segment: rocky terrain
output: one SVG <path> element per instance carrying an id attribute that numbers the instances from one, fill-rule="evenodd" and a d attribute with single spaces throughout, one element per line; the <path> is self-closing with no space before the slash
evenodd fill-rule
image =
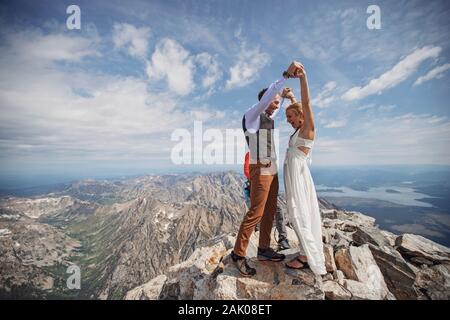
<path id="1" fill-rule="evenodd" d="M 284 263 L 260 262 L 256 260 L 258 234 L 252 236 L 248 252 L 252 264 L 257 270 L 257 275 L 251 278 L 241 277 L 229 257 L 235 238 L 230 234 L 211 240 L 208 246 L 199 248 L 185 261 L 169 268 L 167 272 L 128 292 L 125 299 L 230 299 L 347 300 L 359 300 L 364 299 L 375 300 L 420 299 L 450 299 L 450 250 L 421 236 L 406 234 L 398 236 L 378 229 L 374 224 L 374 219 L 357 212 L 348 212 L 334 209 L 328 210 L 323 210 L 323 237 L 327 274 L 323 276 L 314 275 L 309 269 L 295 270 L 287 268 Z M 289 237 L 294 248 L 285 251 L 288 260 L 292 258 L 298 253 L 297 243 L 294 232 L 289 228 Z"/>
<path id="2" fill-rule="evenodd" d="M 323 278 L 318 278 L 308 271 L 287 270 L 282 263 L 264 265 L 254 262 L 258 269 L 258 278 L 242 279 L 227 261 L 218 262 L 231 248 L 235 235 L 246 209 L 242 191 L 243 177 L 232 172 L 210 174 L 150 175 L 123 180 L 79 181 L 38 196 L 22 197 L 4 197 L 0 199 L 0 298 L 77 299 L 157 299 L 254 298 L 279 299 L 319 299 L 328 298 L 357 299 L 441 299 L 449 297 L 448 249 L 421 237 L 410 235 L 397 236 L 377 229 L 374 219 L 358 213 L 344 211 L 319 198 L 323 216 L 325 251 L 327 257 L 329 274 Z M 81 289 L 67 289 L 66 282 L 68 277 L 67 268 L 72 265 L 79 266 L 81 271 Z M 297 251 L 295 236 L 290 229 L 290 238 L 294 248 L 286 253 L 291 256 Z M 248 253 L 254 258 L 256 252 L 255 235 Z M 284 202 L 281 196 L 278 203 L 284 211 Z"/>

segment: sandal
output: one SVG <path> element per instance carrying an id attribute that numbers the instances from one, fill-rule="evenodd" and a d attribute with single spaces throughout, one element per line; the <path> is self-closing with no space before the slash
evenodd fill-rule
<path id="1" fill-rule="evenodd" d="M 289 261 L 291 262 L 295 261 L 300 262 L 301 266 L 299 267 L 294 267 L 289 265 L 289 262 L 285 264 L 286 267 L 291 269 L 298 270 L 302 269 L 309 268 L 309 266 L 308 262 L 304 262 L 300 259 L 299 258 L 298 256 L 297 258 L 294 258 L 296 259 Z"/>

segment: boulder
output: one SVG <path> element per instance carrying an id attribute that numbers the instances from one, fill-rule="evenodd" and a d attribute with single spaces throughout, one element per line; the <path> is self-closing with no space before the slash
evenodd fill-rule
<path id="1" fill-rule="evenodd" d="M 359 212 L 353 211 L 346 211 L 345 214 L 348 220 L 350 220 L 360 226 L 372 227 L 376 226 L 375 225 L 376 218 L 370 217 Z M 340 219 L 344 219 L 343 214 L 339 215 L 338 213 L 338 218 Z"/>
<path id="2" fill-rule="evenodd" d="M 331 273 L 335 271 L 336 269 L 336 265 L 334 259 L 334 255 L 333 248 L 331 245 L 327 244 L 326 243 L 323 247 L 324 252 L 325 262 L 326 271 Z"/>
<path id="3" fill-rule="evenodd" d="M 326 218 L 333 219 L 337 219 L 337 210 L 335 209 L 324 209 L 320 211 L 322 212 L 321 213 L 322 219 Z"/>
<path id="4" fill-rule="evenodd" d="M 440 264 L 427 268 L 422 269 L 418 273 L 415 286 L 416 285 L 419 289 L 428 299 L 437 300 L 450 300 L 450 266 L 446 264 Z"/>
<path id="5" fill-rule="evenodd" d="M 379 300 L 380 298 L 378 294 L 373 291 L 365 284 L 354 280 L 353 280 L 348 279 L 344 280 L 344 288 L 350 292 L 352 297 L 352 300 Z"/>
<path id="6" fill-rule="evenodd" d="M 384 236 L 387 241 L 388 241 L 390 246 L 393 247 L 395 246 L 395 241 L 397 237 L 397 235 L 391 232 L 384 230 L 380 230 L 380 231 Z"/>
<path id="7" fill-rule="evenodd" d="M 350 300 L 352 297 L 352 293 L 342 285 L 339 284 L 333 281 L 325 281 L 323 284 L 323 289 L 325 293 L 325 299 L 328 300 Z"/>
<path id="8" fill-rule="evenodd" d="M 375 297 L 375 299 L 385 299 L 390 293 L 384 280 L 384 278 L 367 244 L 359 247 L 351 246 L 347 249 L 341 249 L 336 252 L 335 258 L 338 269 L 342 271 L 349 280 L 359 281 L 364 284 L 371 293 L 371 297 Z M 354 292 L 349 289 L 352 293 Z"/>
<path id="9" fill-rule="evenodd" d="M 351 236 L 352 235 L 338 229 L 333 228 L 329 228 L 327 232 L 330 236 L 330 240 L 329 242 L 335 249 L 336 250 L 340 248 L 345 248 L 349 246 L 353 241 Z"/>
<path id="10" fill-rule="evenodd" d="M 342 271 L 340 270 L 335 270 L 333 273 L 333 277 L 338 284 L 343 285 L 344 283 L 345 277 Z"/>
<path id="11" fill-rule="evenodd" d="M 353 241 L 358 245 L 366 244 L 371 244 L 379 247 L 386 246 L 391 245 L 388 239 L 378 228 L 374 227 L 356 226 L 355 231 L 352 235 Z"/>
<path id="12" fill-rule="evenodd" d="M 416 276 L 416 272 L 404 259 L 401 254 L 391 247 L 386 246 L 380 247 L 369 245 L 369 247 L 382 274 L 389 290 L 397 299 L 406 300 L 413 299 L 417 299 L 418 293 L 414 286 Z"/>
<path id="13" fill-rule="evenodd" d="M 158 300 L 161 293 L 163 287 L 167 279 L 166 275 L 160 275 L 143 285 L 137 287 L 132 290 L 128 291 L 124 299 L 127 300 Z"/>
<path id="14" fill-rule="evenodd" d="M 450 263 L 450 249 L 446 247 L 436 243 L 430 240 L 418 235 L 408 234 L 404 234 L 396 238 L 396 245 L 399 252 L 408 260 L 417 265 L 423 264 L 430 265 L 442 263 Z"/>
<path id="15" fill-rule="evenodd" d="M 164 294 L 169 291 L 169 293 L 179 291 L 177 294 L 178 299 L 199 299 L 203 298 L 209 294 L 208 282 L 203 281 L 218 267 L 221 258 L 229 252 L 232 251 L 225 248 L 228 241 L 221 241 L 212 246 L 208 247 L 197 248 L 187 260 L 177 265 L 170 267 L 166 274 L 169 280 L 167 280 L 162 290 L 162 298 L 170 299 L 171 295 Z"/>
<path id="16" fill-rule="evenodd" d="M 323 227 L 322 228 L 322 239 L 323 243 L 328 244 L 330 243 L 330 235 L 328 230 L 330 229 Z"/>
<path id="17" fill-rule="evenodd" d="M 343 272 L 343 273 L 347 279 L 358 280 L 352 261 L 350 256 L 349 249 L 344 248 L 336 251 L 335 256 L 335 262 L 338 269 Z"/>
<path id="18" fill-rule="evenodd" d="M 380 247 L 369 245 L 370 250 L 380 270 L 384 277 L 384 280 L 389 290 L 397 299 L 404 300 L 417 299 L 418 293 L 413 285 L 416 278 L 416 273 L 403 258 L 400 253 L 391 247 L 386 246 Z"/>

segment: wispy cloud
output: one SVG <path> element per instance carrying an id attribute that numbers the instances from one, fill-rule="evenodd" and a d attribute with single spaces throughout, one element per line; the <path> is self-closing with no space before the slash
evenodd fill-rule
<path id="1" fill-rule="evenodd" d="M 414 73 L 423 61 L 432 58 L 437 58 L 442 49 L 440 47 L 432 46 L 427 46 L 416 50 L 412 53 L 404 58 L 394 66 L 394 67 L 375 79 L 370 80 L 368 84 L 362 87 L 354 87 L 345 92 L 342 96 L 342 99 L 346 101 L 352 101 L 362 99 L 368 96 L 379 93 L 385 90 L 393 87 L 404 81 Z"/>
<path id="2" fill-rule="evenodd" d="M 325 128 L 331 129 L 332 128 L 341 128 L 346 126 L 348 120 L 346 119 L 331 119 L 333 120 L 327 119 L 321 119 L 320 121 L 321 125 Z"/>
<path id="3" fill-rule="evenodd" d="M 206 74 L 204 76 L 202 80 L 202 84 L 204 88 L 208 88 L 215 84 L 219 80 L 221 79 L 223 73 L 216 58 L 207 52 L 204 52 L 197 55 L 195 59 L 201 69 L 206 70 Z"/>
<path id="4" fill-rule="evenodd" d="M 124 49 L 132 56 L 141 58 L 145 58 L 147 54 L 148 50 L 148 42 L 151 32 L 150 28 L 146 27 L 138 28 L 130 24 L 126 23 L 115 23 L 113 29 L 113 40 L 115 48 Z"/>
<path id="5" fill-rule="evenodd" d="M 26 31 L 16 32 L 13 37 L 10 33 L 6 38 L 6 41 L 2 47 L 3 54 L 14 56 L 27 61 L 34 60 L 40 63 L 44 63 L 60 61 L 73 62 L 78 62 L 87 57 L 91 57 L 100 56 L 100 52 L 97 47 L 99 39 L 94 37 L 84 37 L 76 35 L 56 34 L 45 34 L 39 29 L 27 29 Z"/>
<path id="6" fill-rule="evenodd" d="M 349 137 L 320 136 L 316 141 L 315 163 L 321 165 L 329 165 L 330 161 L 336 165 L 360 165 L 377 163 L 378 164 L 447 164 L 447 160 L 450 156 L 450 152 L 447 147 L 450 142 L 450 121 L 445 117 L 438 117 L 428 114 L 421 114 L 410 113 L 389 118 L 381 113 L 379 117 L 366 117 L 347 126 Z"/>
<path id="7" fill-rule="evenodd" d="M 313 105 L 321 108 L 325 108 L 329 106 L 336 98 L 337 97 L 332 94 L 335 89 L 336 89 L 337 85 L 338 84 L 334 81 L 329 81 L 331 82 L 326 83 L 319 94 L 313 99 L 312 98 L 312 103 Z"/>
<path id="8" fill-rule="evenodd" d="M 387 112 L 391 111 L 396 108 L 396 105 L 395 105 L 389 104 L 391 105 L 382 105 L 378 107 L 378 111 L 383 112 Z"/>
<path id="9" fill-rule="evenodd" d="M 244 41 L 241 46 L 241 49 L 238 55 L 238 60 L 235 65 L 231 66 L 229 70 L 230 78 L 226 82 L 225 89 L 232 89 L 238 87 L 242 87 L 247 85 L 254 81 L 258 78 L 258 72 L 263 68 L 270 63 L 271 59 L 269 54 L 261 51 L 259 47 L 248 48 Z"/>
<path id="10" fill-rule="evenodd" d="M 413 86 L 417 86 L 420 85 L 425 82 L 434 79 L 439 79 L 443 77 L 445 72 L 450 69 L 450 63 L 446 63 L 446 64 L 436 67 L 429 71 L 426 75 L 422 76 L 421 76 L 414 82 Z"/>

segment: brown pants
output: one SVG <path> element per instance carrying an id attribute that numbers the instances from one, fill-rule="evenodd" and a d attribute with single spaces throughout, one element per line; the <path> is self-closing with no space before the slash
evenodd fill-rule
<path id="1" fill-rule="evenodd" d="M 278 175 L 260 175 L 260 166 L 256 164 L 250 164 L 250 184 L 251 182 L 250 199 L 251 205 L 241 224 L 237 237 L 234 249 L 234 253 L 240 256 L 245 256 L 249 240 L 257 224 L 261 221 L 259 243 L 259 248 L 265 249 L 270 246 L 270 236 L 277 207 L 277 200 L 279 184 L 278 183 Z"/>

